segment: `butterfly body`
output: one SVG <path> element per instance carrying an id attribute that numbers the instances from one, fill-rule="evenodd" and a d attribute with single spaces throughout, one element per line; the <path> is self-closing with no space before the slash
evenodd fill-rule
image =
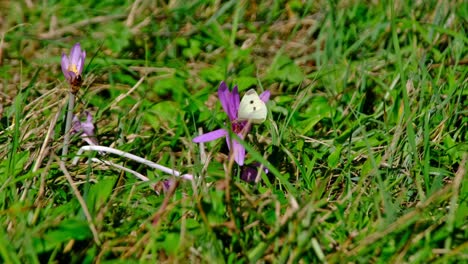
<path id="1" fill-rule="evenodd" d="M 249 89 L 246 93 L 242 99 L 239 106 L 238 113 L 238 120 L 240 121 L 249 120 L 253 123 L 259 124 L 265 121 L 267 116 L 267 108 L 265 102 L 263 102 L 257 93 L 254 89 Z"/>

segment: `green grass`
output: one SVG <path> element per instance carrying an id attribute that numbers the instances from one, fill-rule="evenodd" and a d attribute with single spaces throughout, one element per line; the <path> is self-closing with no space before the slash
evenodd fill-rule
<path id="1" fill-rule="evenodd" d="M 11 263 L 173 262 L 218 263 L 297 263 L 468 263 L 468 66 L 468 6 L 462 1 L 382 1 L 220 1 L 105 1 L 6 1 L 1 9 L 0 46 L 0 235 L 0 262 Z M 67 52 L 78 41 L 87 52 L 83 86 L 77 95 L 75 113 L 92 112 L 100 144 L 128 152 L 196 177 L 195 184 L 180 181 L 176 189 L 157 196 L 150 185 L 171 177 L 143 165 L 114 155 L 94 156 L 120 164 L 150 178 L 151 182 L 141 182 L 132 175 L 110 167 L 86 162 L 87 153 L 78 166 L 72 166 L 71 159 L 85 142 L 75 135 L 65 164 L 60 165 L 68 87 L 60 68 L 60 53 Z M 231 165 L 225 140 L 221 139 L 205 144 L 208 163 L 201 163 L 199 145 L 191 142 L 201 129 L 205 132 L 224 127 L 227 121 L 217 96 L 217 87 L 222 80 L 232 87 L 237 84 L 242 94 L 250 88 L 272 91 L 267 122 L 254 127 L 244 144 L 248 152 L 246 164 L 260 162 L 270 170 L 255 184 L 240 180 L 242 167 Z M 92 219 L 91 224 L 76 193 L 71 187 L 69 173 Z M 92 226 L 98 231 L 93 237 Z"/>

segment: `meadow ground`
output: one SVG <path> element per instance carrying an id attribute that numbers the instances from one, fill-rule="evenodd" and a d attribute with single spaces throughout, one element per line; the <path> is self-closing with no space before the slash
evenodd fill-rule
<path id="1" fill-rule="evenodd" d="M 153 1 L 147 0 L 125 1 L 0 1 L 0 263 L 176 262 L 189 263 L 468 263 L 468 189 L 467 170 L 468 148 L 468 66 L 468 6 L 465 1 Z M 86 121 L 86 110 L 93 119 L 99 144 L 130 153 L 194 177 L 186 181 L 123 156 L 85 151 L 75 167 L 71 161 L 81 147 L 88 144 L 80 134 L 72 135 L 68 155 L 62 155 L 70 87 L 61 70 L 61 54 L 68 54 L 77 41 L 86 52 L 81 86 L 76 95 L 73 113 Z M 228 116 L 223 110 L 217 90 L 222 80 L 231 88 L 238 84 L 240 96 L 253 87 L 257 92 L 270 91 L 267 121 L 254 125 L 243 140 L 231 131 Z M 247 151 L 243 166 L 231 155 L 224 137 L 202 144 L 192 142 L 197 135 L 222 128 Z M 233 120 L 234 133 L 244 123 Z M 255 181 L 244 181 L 247 172 Z M 134 175 L 150 179 L 144 182 Z"/>

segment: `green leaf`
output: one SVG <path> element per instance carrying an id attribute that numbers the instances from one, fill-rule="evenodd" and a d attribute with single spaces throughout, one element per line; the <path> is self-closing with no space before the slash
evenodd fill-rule
<path id="1" fill-rule="evenodd" d="M 331 117 L 333 110 L 328 101 L 325 97 L 320 96 L 318 97 L 314 97 L 309 100 L 308 106 L 305 110 L 300 116 L 306 118 L 305 120 L 301 121 L 297 127 L 302 128 L 300 132 L 303 134 L 307 134 L 314 126 L 324 118 L 328 118 Z"/>
<path id="2" fill-rule="evenodd" d="M 110 49 L 112 50 L 112 52 L 117 54 L 121 52 L 129 43 L 129 39 L 131 35 L 131 33 L 128 27 L 121 23 L 117 23 L 112 27 L 107 27 L 106 30 L 108 34 L 106 35 L 108 36 L 104 41 L 104 45 Z"/>
<path id="3" fill-rule="evenodd" d="M 372 171 L 379 168 L 375 168 L 371 159 L 367 159 L 364 163 L 361 170 L 361 177 L 367 176 L 369 173 L 374 172 L 374 173 L 377 171 Z M 381 155 L 379 155 L 375 157 L 375 164 L 379 164 L 381 160 Z"/>
<path id="4" fill-rule="evenodd" d="M 179 248 L 180 240 L 180 235 L 181 234 L 172 232 L 170 233 L 166 233 L 164 237 L 164 239 L 161 245 L 164 250 L 168 253 L 172 255 L 176 254 Z"/>
<path id="5" fill-rule="evenodd" d="M 337 146 L 333 152 L 329 155 L 327 160 L 328 162 L 328 166 L 331 168 L 336 168 L 336 167 L 340 161 L 341 154 L 342 148 L 341 144 L 340 146 Z"/>
<path id="6" fill-rule="evenodd" d="M 303 81 L 305 76 L 301 68 L 297 65 L 291 59 L 284 55 L 280 55 L 273 63 L 267 72 L 267 79 L 278 81 L 283 81 L 288 82 L 294 84 L 299 84 Z"/>
<path id="7" fill-rule="evenodd" d="M 466 226 L 467 221 L 468 217 L 468 178 L 464 176 L 464 179 L 462 183 L 462 187 L 460 188 L 459 205 L 455 215 L 455 226 L 460 227 L 464 225 Z"/>
<path id="8" fill-rule="evenodd" d="M 181 110 L 179 106 L 176 102 L 169 101 L 165 101 L 157 104 L 150 108 L 145 114 L 145 118 L 155 130 L 159 130 L 162 124 L 166 124 L 172 127 L 177 126 L 179 120 L 179 116 L 184 114 L 182 110 Z"/>
<path id="9" fill-rule="evenodd" d="M 96 184 L 92 184 L 86 198 L 88 206 L 88 207 L 92 213 L 93 212 L 97 210 L 104 204 L 105 204 L 112 193 L 115 182 L 118 178 L 116 177 L 107 177 L 107 178 L 99 180 Z"/>
<path id="10" fill-rule="evenodd" d="M 185 57 L 192 58 L 196 57 L 201 51 L 201 47 L 200 49 L 201 44 L 200 41 L 199 41 L 195 39 L 190 39 L 189 42 L 189 47 L 184 49 L 183 52 L 182 52 Z"/>
<path id="11" fill-rule="evenodd" d="M 238 85 L 239 91 L 242 91 L 246 90 L 251 87 L 256 86 L 257 82 L 257 78 L 253 77 L 243 76 L 245 77 L 242 76 L 235 78 L 234 79 L 233 83 L 237 85 Z M 260 95 L 260 93 L 262 91 L 258 91 Z"/>
<path id="12" fill-rule="evenodd" d="M 92 238 L 92 234 L 89 228 L 88 224 L 85 220 L 69 219 L 63 221 L 58 225 L 56 229 L 48 230 L 44 235 L 40 237 L 36 237 L 33 242 L 35 247 L 36 251 L 40 252 L 44 252 L 49 251 L 73 239 L 76 240 L 83 240 L 87 239 Z"/>
<path id="13" fill-rule="evenodd" d="M 208 82 L 221 82 L 225 77 L 223 73 L 224 71 L 221 67 L 217 65 L 213 65 L 213 66 L 206 68 L 202 69 L 200 72 L 200 77 Z"/>
<path id="14" fill-rule="evenodd" d="M 185 88 L 185 80 L 183 79 L 178 76 L 176 77 L 165 78 L 158 81 L 154 83 L 153 89 L 156 93 L 158 95 L 162 97 L 172 96 L 175 101 L 180 102 L 185 98 L 184 94 Z"/>

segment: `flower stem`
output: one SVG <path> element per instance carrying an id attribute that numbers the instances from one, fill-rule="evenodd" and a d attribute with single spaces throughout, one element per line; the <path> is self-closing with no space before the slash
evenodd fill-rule
<path id="1" fill-rule="evenodd" d="M 62 160 L 65 160 L 68 153 L 68 149 L 70 141 L 70 131 L 72 123 L 73 112 L 75 100 L 75 95 L 71 92 L 70 91 L 69 96 L 68 108 L 67 112 L 65 130 L 64 138 L 64 142 L 62 152 Z"/>

